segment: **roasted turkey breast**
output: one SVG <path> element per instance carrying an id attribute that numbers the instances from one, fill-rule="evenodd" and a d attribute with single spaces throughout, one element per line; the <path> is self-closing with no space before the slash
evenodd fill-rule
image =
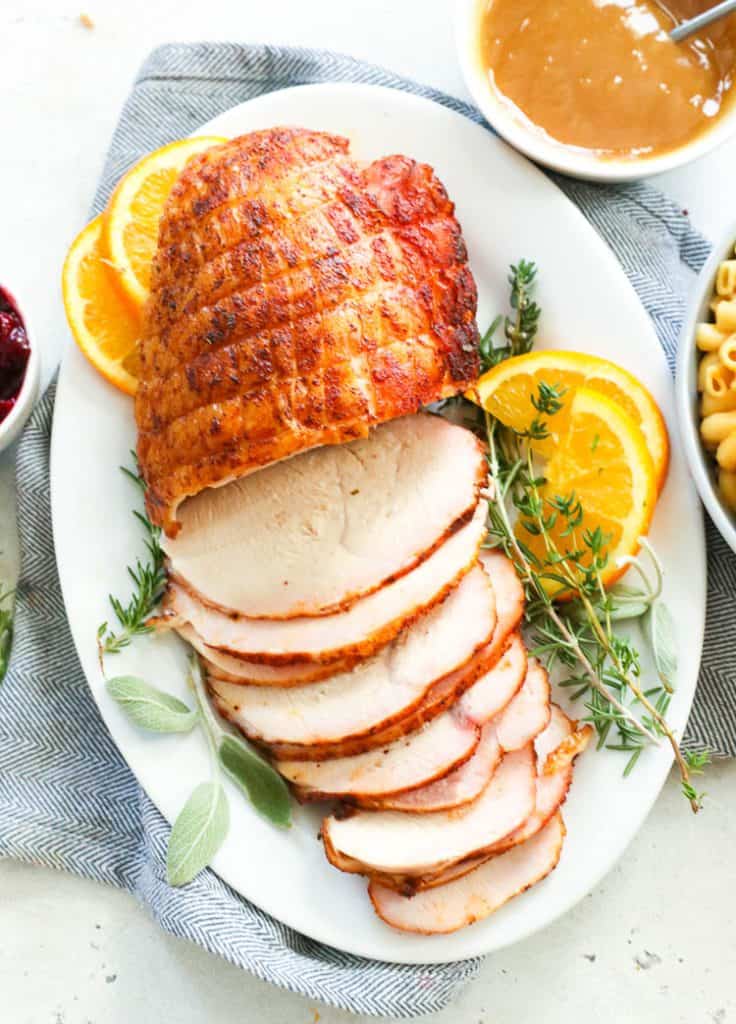
<path id="1" fill-rule="evenodd" d="M 472 517 L 488 473 L 484 451 L 474 434 L 436 415 L 420 414 L 397 419 L 375 429 L 368 438 L 305 452 L 217 489 L 209 489 L 186 502 L 181 510 L 182 529 L 176 539 L 163 539 L 171 575 L 208 605 L 254 618 L 281 619 L 329 614 L 349 608 L 356 601 L 411 571 Z"/>
<path id="2" fill-rule="evenodd" d="M 362 167 L 350 156 L 348 139 L 297 128 L 276 128 L 244 135 L 193 157 L 175 184 L 162 216 L 140 351 L 140 384 L 136 400 L 139 462 L 146 483 L 149 516 L 171 536 L 177 533 L 176 509 L 183 499 L 306 449 L 365 436 L 372 425 L 413 412 L 470 384 L 478 374 L 476 291 L 454 207 L 432 169 L 403 156 L 389 156 Z"/>

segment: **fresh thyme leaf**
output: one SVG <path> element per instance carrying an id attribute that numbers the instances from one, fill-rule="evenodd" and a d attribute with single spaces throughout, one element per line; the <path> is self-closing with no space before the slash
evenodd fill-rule
<path id="1" fill-rule="evenodd" d="M 14 590 L 8 590 L 4 591 L 0 590 L 0 684 L 4 679 L 8 670 L 13 637 L 14 623 L 14 610 L 13 606 Z"/>
<path id="2" fill-rule="evenodd" d="M 108 597 L 120 628 L 117 633 L 109 629 L 107 622 L 102 623 L 98 629 L 97 636 L 100 655 L 118 653 L 130 644 L 133 637 L 149 633 L 151 629 L 147 622 L 159 602 L 165 588 L 164 554 L 160 544 L 160 529 L 154 526 L 143 513 L 135 509 L 133 513 L 143 527 L 148 556 L 145 560 L 137 559 L 134 567 L 128 566 L 128 572 L 133 584 L 132 594 L 126 603 L 112 595 Z M 145 493 L 145 484 L 141 477 L 126 467 L 119 468 Z"/>
<path id="3" fill-rule="evenodd" d="M 481 372 L 484 373 L 489 369 L 496 365 L 495 349 L 493 343 L 494 335 L 503 321 L 503 316 L 499 315 L 481 337 L 479 343 L 480 362 L 481 366 Z"/>
<path id="4" fill-rule="evenodd" d="M 531 350 L 537 332 L 541 309 L 531 298 L 536 282 L 537 269 L 535 263 L 521 259 L 516 266 L 512 265 L 510 269 L 509 282 L 511 288 L 510 301 L 511 308 L 516 312 L 516 317 L 505 319 L 505 335 L 509 342 L 512 355 L 519 355 Z"/>
<path id="5" fill-rule="evenodd" d="M 549 668 L 556 667 L 568 675 L 562 682 L 574 700 L 584 699 L 588 719 L 597 731 L 598 745 L 628 753 L 624 774 L 632 773 L 645 747 L 665 740 L 671 747 L 680 772 L 682 788 L 694 811 L 701 806 L 701 796 L 693 788 L 690 776 L 698 770 L 683 753 L 666 719 L 676 664 L 668 612 L 658 600 L 662 587 L 662 569 L 650 544 L 642 538 L 642 555 L 648 556 L 649 566 L 639 556 L 626 559 L 642 580 L 642 588 L 618 586 L 606 591 L 603 582 L 611 539 L 600 529 L 584 529 L 584 508 L 574 493 L 546 495 L 528 441 L 548 437 L 546 417 L 558 413 L 564 404 L 564 388 L 543 381 L 531 399 L 529 425 L 523 430 L 510 430 L 485 411 L 482 432 L 488 444 L 488 545 L 502 549 L 513 561 L 526 593 L 525 627 L 531 649 Z M 516 315 L 503 321 L 507 344 L 491 348 L 491 341 L 498 319 L 483 340 L 483 357 L 494 364 L 530 349 L 538 328 L 541 311 L 530 297 L 536 280 L 536 266 L 524 259 L 510 269 L 511 306 Z M 616 622 L 646 616 L 650 623 L 659 678 L 653 686 L 644 681 L 639 653 L 629 638 L 616 630 Z M 534 554 L 523 540 L 525 534 L 543 540 Z"/>
<path id="6" fill-rule="evenodd" d="M 243 791 L 257 810 L 277 826 L 288 827 L 291 823 L 291 805 L 288 788 L 283 778 L 269 765 L 236 736 L 226 733 L 221 738 L 218 749 L 219 760 L 228 775 Z"/>
<path id="7" fill-rule="evenodd" d="M 650 644 L 656 668 L 663 686 L 671 693 L 677 670 L 677 659 L 674 623 L 668 608 L 662 601 L 658 600 L 652 603 L 643 619 L 643 623 L 648 640 Z"/>
<path id="8" fill-rule="evenodd" d="M 230 815 L 226 796 L 221 783 L 211 781 L 199 785 L 190 796 L 175 821 L 169 839 L 167 855 L 167 880 L 171 886 L 180 886 L 187 884 L 202 870 L 207 867 L 225 839 L 229 829 Z"/>
<path id="9" fill-rule="evenodd" d="M 479 341 L 480 364 L 482 374 L 510 357 L 526 353 L 531 349 L 537 332 L 541 309 L 532 299 L 536 279 L 537 269 L 534 263 L 521 259 L 518 264 L 510 266 L 509 281 L 511 289 L 510 303 L 515 315 L 511 317 L 497 316 Z M 495 336 L 502 323 L 504 327 L 505 344 L 495 345 Z"/>
<path id="10" fill-rule="evenodd" d="M 146 730 L 161 733 L 182 733 L 191 731 L 198 719 L 197 713 L 180 700 L 134 676 L 118 676 L 107 681 L 107 690 L 112 699 L 116 701 L 135 725 Z"/>

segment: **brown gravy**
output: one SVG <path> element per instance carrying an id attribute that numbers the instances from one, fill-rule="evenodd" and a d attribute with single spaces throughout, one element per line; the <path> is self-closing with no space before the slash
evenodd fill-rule
<path id="1" fill-rule="evenodd" d="M 595 0 L 482 0 L 480 28 L 480 57 L 493 89 L 525 119 L 559 143 L 616 156 L 645 156 L 679 147 L 709 128 L 730 100 L 736 68 L 736 15 L 730 15 L 684 43 L 674 44 L 666 35 L 673 25 L 712 6 L 713 0 Z"/>

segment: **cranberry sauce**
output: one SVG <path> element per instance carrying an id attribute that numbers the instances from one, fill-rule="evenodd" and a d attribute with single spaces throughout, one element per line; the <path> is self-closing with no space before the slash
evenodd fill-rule
<path id="1" fill-rule="evenodd" d="M 14 407 L 22 386 L 30 353 L 30 349 L 25 327 L 9 293 L 0 286 L 0 423 L 6 418 Z"/>

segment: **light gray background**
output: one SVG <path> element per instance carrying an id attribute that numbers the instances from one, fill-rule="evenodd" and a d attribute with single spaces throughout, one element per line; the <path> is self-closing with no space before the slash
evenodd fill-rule
<path id="1" fill-rule="evenodd" d="M 172 40 L 217 39 L 322 46 L 351 53 L 461 96 L 466 96 L 454 55 L 450 0 L 151 0 L 1 0 L 0 17 L 0 279 L 33 300 L 37 344 L 41 344 L 46 382 L 67 343 L 59 292 L 59 272 L 67 246 L 83 224 L 114 123 L 138 65 L 152 45 Z M 564 919 L 522 944 L 487 959 L 478 979 L 455 1005 L 432 1019 L 439 1024 L 574 1024 L 584 1020 L 602 1024 L 736 1022 L 736 864 L 734 860 L 736 763 L 728 762 L 709 771 L 707 809 L 693 821 L 672 778 L 641 833 L 608 879 Z M 0 861 L 0 1019 L 6 1024 L 216 1024 L 228 1020 L 268 1024 L 337 1024 L 357 1019 L 271 988 L 188 945 L 163 935 L 129 895 L 39 868 Z M 734 217 L 733 180 L 736 140 L 692 167 L 662 177 L 658 184 L 688 209 L 696 226 L 715 239 Z M 0 578 L 12 575 L 15 559 L 11 521 L 12 452 L 0 457 Z M 90 31 L 78 23 L 80 12 L 88 13 L 96 26 Z"/>

